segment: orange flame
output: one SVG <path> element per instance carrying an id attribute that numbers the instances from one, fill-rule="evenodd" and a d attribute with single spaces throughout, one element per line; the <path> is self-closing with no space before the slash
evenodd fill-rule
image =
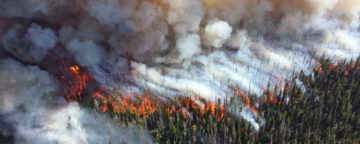
<path id="1" fill-rule="evenodd" d="M 177 106 L 173 104 L 169 106 L 164 106 L 167 104 L 160 103 L 154 99 L 148 97 L 145 93 L 141 96 L 134 94 L 133 99 L 128 96 L 121 97 L 107 96 L 103 96 L 107 94 L 106 89 L 100 89 L 99 91 L 94 93 L 93 97 L 101 101 L 102 103 L 101 111 L 106 113 L 109 109 L 109 103 L 114 112 L 119 113 L 125 113 L 129 112 L 131 114 L 137 114 L 142 116 L 147 117 L 152 114 L 159 110 L 160 104 L 162 104 L 164 113 L 171 115 L 178 113 L 184 117 L 182 118 L 188 119 L 191 114 L 196 111 L 200 112 L 200 116 L 202 116 L 206 113 L 210 113 L 219 123 L 223 119 L 225 110 L 223 104 L 217 104 L 214 102 L 204 102 L 205 108 L 194 102 L 200 98 L 196 97 L 195 96 L 195 100 L 189 97 L 185 98 L 179 98 L 180 104 L 181 105 Z M 240 95 L 245 102 L 248 109 L 252 111 L 258 116 L 258 110 L 251 102 L 248 96 L 242 91 L 236 88 L 232 88 L 237 95 Z M 267 91 L 269 95 L 269 101 L 276 104 L 280 106 L 282 102 L 281 98 L 277 98 L 269 91 Z M 263 98 L 263 103 L 267 102 L 267 98 Z M 260 103 L 261 99 L 258 99 L 258 103 Z"/>
<path id="2" fill-rule="evenodd" d="M 126 96 L 122 98 L 107 96 L 108 98 L 102 94 L 106 94 L 106 92 L 104 89 L 100 89 L 98 92 L 94 93 L 93 97 L 97 99 L 101 100 L 102 103 L 105 104 L 109 103 L 112 107 L 113 111 L 117 113 L 124 113 L 129 112 L 132 114 L 138 114 L 143 116 L 146 117 L 150 114 L 154 113 L 159 104 L 154 102 L 154 100 L 148 98 L 147 95 L 139 96 L 136 97 L 142 100 L 138 101 L 132 100 L 127 96 Z M 103 112 L 107 112 L 104 109 Z"/>
<path id="3" fill-rule="evenodd" d="M 60 63 L 60 70 L 62 74 L 60 75 L 61 79 L 68 80 L 66 83 L 65 87 L 66 91 L 66 98 L 67 98 L 69 102 L 71 98 L 74 98 L 77 102 L 78 98 L 81 99 L 81 96 L 82 92 L 85 88 L 88 81 L 90 81 L 91 78 L 86 71 L 80 71 L 80 67 L 76 65 L 70 66 L 69 67 L 65 65 L 65 64 L 62 60 Z"/>
<path id="4" fill-rule="evenodd" d="M 282 102 L 281 98 L 280 100 L 279 98 L 278 105 L 280 106 Z"/>
<path id="5" fill-rule="evenodd" d="M 211 102 L 210 104 L 210 108 L 211 114 L 214 118 L 215 115 L 215 111 L 216 107 L 215 108 L 215 103 Z"/>
<path id="6" fill-rule="evenodd" d="M 309 83 L 309 79 L 308 77 L 305 81 L 306 85 L 307 84 Z"/>
<path id="7" fill-rule="evenodd" d="M 175 105 L 173 105 L 170 111 L 170 115 L 174 113 L 172 112 L 174 112 L 176 108 L 175 109 Z"/>
<path id="8" fill-rule="evenodd" d="M 247 109 L 251 109 L 255 114 L 259 113 L 257 112 L 258 110 L 254 107 L 256 106 L 252 105 L 250 100 L 246 94 L 242 91 L 236 88 L 232 88 L 235 92 L 235 94 L 240 95 L 241 95 L 246 104 L 247 108 Z M 266 91 L 266 88 L 263 86 L 264 91 Z M 266 99 L 264 99 L 264 102 L 266 102 Z"/>
<path id="9" fill-rule="evenodd" d="M 268 94 L 270 95 L 270 102 L 273 103 L 274 99 L 273 94 L 272 93 Z"/>
<path id="10" fill-rule="evenodd" d="M 76 74 L 80 73 L 79 72 L 79 67 L 77 66 L 70 66 L 70 70 Z"/>
<path id="11" fill-rule="evenodd" d="M 182 114 L 185 119 L 187 119 L 187 114 L 185 109 L 183 108 L 181 108 L 177 111 L 181 114 Z"/>
<path id="12" fill-rule="evenodd" d="M 220 104 L 220 106 L 218 114 L 217 120 L 219 123 L 224 116 L 224 109 L 223 104 Z"/>
<path id="13" fill-rule="evenodd" d="M 214 102 L 209 102 L 205 103 L 205 110 L 198 104 L 196 104 L 194 100 L 188 97 L 179 99 L 181 103 L 180 104 L 178 109 L 174 104 L 170 106 L 165 106 L 167 104 L 161 103 L 151 98 L 148 98 L 147 95 L 139 96 L 134 96 L 137 97 L 139 101 L 131 99 L 127 96 L 121 98 L 117 98 L 109 96 L 107 99 L 104 95 L 107 92 L 103 89 L 100 89 L 98 92 L 94 93 L 93 97 L 101 101 L 103 105 L 101 111 L 106 113 L 109 109 L 107 104 L 110 104 L 112 106 L 112 110 L 117 113 L 123 113 L 130 112 L 130 114 L 138 114 L 142 116 L 146 117 L 154 113 L 159 110 L 160 104 L 165 107 L 161 110 L 170 115 L 175 114 L 173 113 L 178 113 L 183 116 L 186 120 L 192 113 L 196 111 L 200 112 L 200 116 L 203 116 L 204 114 L 209 112 L 211 115 L 219 121 L 224 117 L 224 108 L 223 104 L 219 104 L 219 109 Z M 217 110 L 217 114 L 215 113 Z"/>
<path id="14" fill-rule="evenodd" d="M 316 68 L 316 72 L 320 73 L 320 75 L 323 71 L 322 67 L 321 66 Z"/>
<path id="15" fill-rule="evenodd" d="M 258 114 L 258 110 L 253 106 L 251 107 L 252 111 L 254 111 L 256 115 Z"/>
<path id="16" fill-rule="evenodd" d="M 102 112 L 106 112 L 108 110 L 108 106 L 106 105 L 104 105 L 102 111 Z"/>

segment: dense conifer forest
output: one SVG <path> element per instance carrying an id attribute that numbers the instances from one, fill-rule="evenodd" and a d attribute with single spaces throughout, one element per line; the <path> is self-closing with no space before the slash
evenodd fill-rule
<path id="1" fill-rule="evenodd" d="M 130 126 L 133 123 L 140 127 L 144 128 L 151 133 L 156 143 L 239 143 L 324 143 L 360 143 L 360 102 L 359 104 L 360 96 L 360 58 L 356 61 L 331 63 L 329 59 L 322 59 L 318 65 L 310 74 L 306 74 L 302 71 L 298 74 L 294 75 L 292 79 L 286 81 L 285 85 L 282 89 L 277 86 L 272 87 L 270 84 L 264 90 L 263 96 L 256 96 L 252 95 L 247 97 L 244 93 L 236 89 L 238 97 L 233 97 L 224 103 L 220 102 L 220 100 L 216 103 L 206 103 L 204 99 L 188 98 L 179 98 L 171 102 L 172 105 L 164 104 L 159 104 L 153 109 L 145 109 L 142 111 L 134 111 L 130 105 L 118 112 L 111 104 L 101 107 L 95 106 L 100 111 L 107 111 L 118 125 Z M 256 121 L 261 124 L 260 128 L 257 130 L 246 120 L 235 114 L 237 110 L 241 110 L 243 108 L 247 109 L 257 115 Z M 239 101 L 247 103 L 246 107 L 240 107 Z M 203 109 L 197 101 L 204 103 Z M 145 105 L 156 105 L 151 103 L 145 103 Z M 262 117 L 265 121 L 261 122 Z"/>

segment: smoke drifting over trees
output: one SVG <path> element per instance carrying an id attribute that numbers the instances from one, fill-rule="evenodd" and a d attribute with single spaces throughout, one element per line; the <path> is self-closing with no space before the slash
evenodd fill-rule
<path id="1" fill-rule="evenodd" d="M 0 5 L 0 83 L 0 114 L 9 115 L 4 121 L 13 125 L 15 133 L 20 135 L 18 140 L 32 139 L 28 132 L 22 133 L 22 123 L 17 128 L 15 123 L 20 122 L 17 115 L 28 115 L 29 123 L 33 124 L 39 122 L 39 130 L 51 119 L 67 109 L 75 109 L 85 117 L 92 117 L 97 122 L 96 116 L 74 104 L 59 108 L 66 101 L 56 99 L 65 93 L 61 88 L 61 77 L 56 73 L 54 59 L 65 59 L 84 67 L 94 78 L 98 87 L 128 93 L 133 89 L 137 92 L 150 92 L 161 98 L 173 98 L 177 96 L 195 95 L 210 101 L 227 101 L 226 97 L 231 94 L 231 87 L 239 87 L 247 93 L 260 95 L 264 92 L 262 88 L 269 81 L 274 85 L 281 85 L 282 80 L 303 69 L 308 73 L 317 63 L 320 57 L 325 56 L 335 62 L 341 59 L 349 59 L 358 57 L 360 52 L 358 28 L 360 0 L 198 0 L 1 0 Z M 119 71 L 131 71 L 129 81 L 125 82 L 120 80 Z M 79 123 L 79 130 L 87 128 L 79 115 L 79 119 L 70 118 Z M 238 113 L 250 121 L 256 118 L 245 112 Z M 85 139 L 79 139 L 81 135 L 75 136 L 78 141 L 86 140 L 91 143 L 86 131 Z M 49 111 L 53 111 L 49 117 L 41 114 Z M 53 140 L 62 144 L 68 141 Z M 42 132 L 47 135 L 47 129 Z M 58 127 L 53 127 L 56 132 Z"/>
<path id="2" fill-rule="evenodd" d="M 106 115 L 102 115 L 91 112 L 86 109 L 82 108 L 76 103 L 66 104 L 64 97 L 59 97 L 59 83 L 48 73 L 35 66 L 25 66 L 11 59 L 4 59 L 0 61 L 0 86 L 1 104 L 0 109 L 2 118 L 1 121 L 6 124 L 10 124 L 14 127 L 11 129 L 0 128 L 2 134 L 13 134 L 16 139 L 15 143 L 86 143 L 109 143 L 110 141 L 114 143 L 119 143 L 123 141 L 129 143 L 151 143 L 152 141 L 150 137 L 147 133 L 141 132 L 135 128 L 125 128 L 117 127 Z"/>

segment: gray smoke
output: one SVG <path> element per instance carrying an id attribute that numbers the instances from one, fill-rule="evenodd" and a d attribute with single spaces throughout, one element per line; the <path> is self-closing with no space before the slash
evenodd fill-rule
<path id="1" fill-rule="evenodd" d="M 33 62 L 37 62 L 43 59 L 43 57 L 47 54 L 48 50 L 52 48 L 56 45 L 57 41 L 57 37 L 54 31 L 48 28 L 42 28 L 33 22 L 27 30 L 23 25 L 17 24 L 9 30 L 6 34 L 1 37 L 1 43 L 5 50 L 9 52 L 15 56 L 15 57 L 24 61 Z"/>
<path id="2" fill-rule="evenodd" d="M 263 95 L 262 87 L 269 81 L 274 85 L 279 84 L 294 73 L 303 69 L 308 73 L 321 56 L 329 58 L 334 62 L 343 59 L 347 60 L 358 57 L 360 52 L 359 44 L 360 36 L 358 32 L 360 0 L 262 0 L 256 1 L 242 0 L 86 0 L 4 0 L 0 2 L 0 22 L 5 23 L 6 27 L 0 27 L 0 33 L 2 50 L 10 54 L 19 60 L 36 64 L 43 59 L 45 55 L 55 47 L 58 54 L 70 54 L 82 66 L 86 67 L 101 86 L 110 90 L 125 91 L 130 87 L 143 91 L 150 91 L 161 98 L 178 96 L 197 95 L 211 101 L 218 99 L 225 101 L 227 96 L 233 95 L 231 87 L 237 87 L 249 94 Z M 126 84 L 122 81 L 118 81 L 120 73 L 124 70 L 133 69 L 130 82 Z M 256 116 L 250 112 L 238 112 L 251 122 Z M 131 61 L 129 67 L 127 59 Z"/>
<path id="3" fill-rule="evenodd" d="M 95 113 L 81 107 L 76 103 L 67 104 L 63 97 L 59 97 L 59 83 L 51 75 L 35 66 L 25 66 L 11 59 L 0 59 L 0 114 L 2 117 L 1 121 L 12 125 L 13 132 L 9 132 L 9 129 L 1 129 L 1 133 L 6 135 L 12 133 L 16 139 L 15 143 L 34 143 L 41 144 L 56 143 L 65 144 L 88 143 L 119 143 L 123 142 L 130 143 L 152 143 L 152 140 L 146 131 L 139 131 L 135 125 L 128 128 L 122 127 L 117 125 L 105 115 Z"/>

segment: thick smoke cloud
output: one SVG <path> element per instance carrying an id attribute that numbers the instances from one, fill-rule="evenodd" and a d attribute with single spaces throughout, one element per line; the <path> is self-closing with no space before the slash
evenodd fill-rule
<path id="1" fill-rule="evenodd" d="M 47 53 L 55 48 L 60 50 L 53 51 L 60 55 L 69 53 L 78 64 L 87 68 L 101 86 L 111 90 L 122 90 L 128 87 L 135 87 L 143 91 L 150 91 L 162 98 L 195 94 L 211 101 L 218 99 L 225 101 L 227 96 L 233 95 L 231 88 L 236 86 L 247 93 L 254 93 L 261 96 L 263 87 L 269 81 L 274 85 L 287 78 L 292 74 L 303 69 L 307 72 L 314 66 L 319 58 L 323 56 L 335 61 L 343 59 L 349 60 L 360 55 L 358 26 L 359 20 L 360 0 L 263 0 L 259 1 L 247 0 L 77 0 L 5 0 L 0 2 L 0 21 L 6 25 L 0 28 L 1 50 L 21 61 L 35 64 L 42 60 Z M 133 70 L 130 82 L 125 84 L 118 80 L 118 71 L 125 70 Z M 238 112 L 250 121 L 255 117 L 246 112 Z"/>
<path id="2" fill-rule="evenodd" d="M 57 41 L 57 37 L 55 34 L 55 32 L 48 28 L 44 28 L 44 29 L 40 26 L 34 23 L 30 25 L 30 27 L 26 30 L 23 25 L 17 24 L 4 35 L 1 39 L 1 43 L 6 51 L 7 51 L 14 55 L 15 57 L 24 61 L 33 62 L 37 62 L 41 60 L 47 54 L 48 50 L 52 48 L 56 45 Z"/>
<path id="3" fill-rule="evenodd" d="M 207 41 L 207 43 L 212 44 L 210 45 L 216 48 L 219 48 L 225 43 L 223 42 L 229 38 L 232 31 L 232 27 L 227 23 L 223 21 L 214 20 L 216 21 L 212 22 L 205 27 L 205 38 Z"/>
<path id="4" fill-rule="evenodd" d="M 94 43 L 94 42 L 90 40 L 82 42 L 81 43 L 78 39 L 74 39 L 67 43 L 66 47 L 68 51 L 74 55 L 76 55 L 75 59 L 83 66 L 87 66 L 91 67 L 91 66 L 99 64 L 103 59 L 104 52 L 103 48 L 102 48 Z M 95 58 L 94 55 L 97 55 Z"/>
<path id="5" fill-rule="evenodd" d="M 8 129 L 1 129 L 1 133 L 6 135 L 12 132 L 16 139 L 15 143 L 36 143 L 40 144 L 55 143 L 65 144 L 86 143 L 119 143 L 123 142 L 130 143 L 152 143 L 150 136 L 144 131 L 142 132 L 137 129 L 135 125 L 130 128 L 119 127 L 106 116 L 95 113 L 80 107 L 77 103 L 65 104 L 67 103 L 62 97 L 58 97 L 59 91 L 59 83 L 51 75 L 35 66 L 25 66 L 11 59 L 0 59 L 0 97 L 1 101 L 0 108 L 1 121 L 5 123 L 11 124 L 10 128 L 14 131 L 9 133 Z"/>

